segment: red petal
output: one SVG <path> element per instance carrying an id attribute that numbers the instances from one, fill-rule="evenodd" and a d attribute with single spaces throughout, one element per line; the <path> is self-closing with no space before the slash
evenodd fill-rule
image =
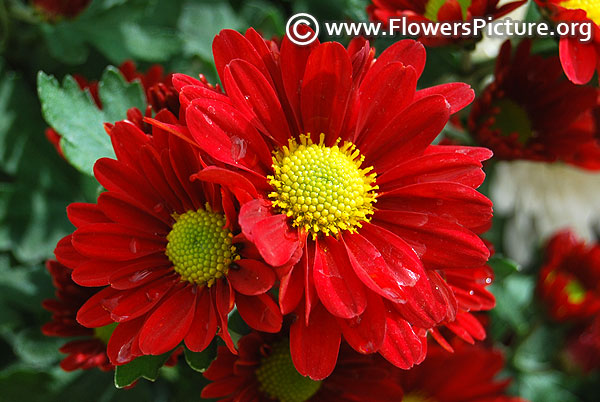
<path id="1" fill-rule="evenodd" d="M 415 102 L 398 114 L 380 133 L 377 138 L 372 139 L 360 148 L 367 159 L 365 165 L 373 165 L 376 171 L 383 172 L 396 165 L 403 160 L 421 155 L 441 131 L 444 127 L 448 120 L 450 106 L 442 95 L 434 95 Z"/>
<path id="2" fill-rule="evenodd" d="M 217 316 L 211 299 L 209 290 L 205 287 L 199 289 L 196 304 L 194 318 L 190 326 L 188 333 L 185 337 L 185 345 L 192 351 L 197 352 L 201 352 L 210 344 L 214 337 L 217 329 Z"/>
<path id="3" fill-rule="evenodd" d="M 69 268 L 73 269 L 77 267 L 88 259 L 82 255 L 73 247 L 72 242 L 72 235 L 68 235 L 63 238 L 58 242 L 56 247 L 54 251 L 56 258 L 60 263 Z"/>
<path id="4" fill-rule="evenodd" d="M 139 339 L 139 347 L 144 354 L 160 355 L 173 349 L 181 342 L 188 332 L 194 317 L 195 310 L 197 289 L 192 286 L 185 286 L 174 293 L 170 294 L 146 320 L 140 332 Z"/>
<path id="5" fill-rule="evenodd" d="M 219 335 L 225 342 L 231 353 L 237 354 L 237 352 L 228 330 L 228 315 L 234 307 L 234 293 L 229 282 L 222 280 L 218 280 L 215 285 L 216 289 L 214 293 L 215 304 L 217 309 L 219 323 L 221 328 Z"/>
<path id="6" fill-rule="evenodd" d="M 217 160 L 231 165 L 244 167 L 248 169 L 261 171 L 270 167 L 272 163 L 270 151 L 263 138 L 245 116 L 236 108 L 226 103 L 200 97 L 192 102 L 191 107 L 187 109 L 186 118 L 191 134 L 200 147 Z"/>
<path id="7" fill-rule="evenodd" d="M 230 170 L 214 166 L 208 166 L 199 172 L 191 176 L 191 179 L 196 179 L 212 183 L 218 184 L 227 188 L 232 192 L 241 204 L 246 203 L 258 198 L 258 194 L 253 184 L 247 179 L 238 173 Z"/>
<path id="8" fill-rule="evenodd" d="M 236 303 L 238 311 L 243 320 L 252 328 L 259 331 L 271 333 L 276 333 L 281 329 L 282 321 L 282 315 L 275 301 L 267 294 L 263 294 L 256 296 L 246 296 L 242 294 L 236 294 Z"/>
<path id="9" fill-rule="evenodd" d="M 344 235 L 343 237 L 353 269 L 366 286 L 387 299 L 398 302 L 403 302 L 405 295 L 403 288 L 413 286 L 424 272 L 421 262 L 411 248 L 400 239 L 368 223 L 363 223 L 363 227 L 360 232 L 368 238 L 358 233 Z"/>
<path id="10" fill-rule="evenodd" d="M 379 352 L 384 358 L 397 367 L 404 369 L 408 369 L 419 363 L 425 358 L 426 352 L 426 340 L 421 338 L 414 332 L 412 327 L 404 320 L 396 316 L 396 318 L 389 313 L 386 319 L 386 333 L 383 344 Z"/>
<path id="11" fill-rule="evenodd" d="M 132 290 L 121 291 L 110 297 L 106 297 L 101 301 L 103 308 L 107 309 L 110 313 L 112 320 L 118 322 L 127 321 L 131 319 L 136 318 L 146 313 L 156 305 L 174 286 L 178 281 L 177 276 L 171 276 L 153 282 Z"/>
<path id="12" fill-rule="evenodd" d="M 170 226 L 161 221 L 153 215 L 148 213 L 131 203 L 131 198 L 114 192 L 103 192 L 98 198 L 98 206 L 106 216 L 116 223 L 121 224 L 130 228 L 135 229 L 155 235 L 162 235 L 166 236 L 170 230 Z"/>
<path id="13" fill-rule="evenodd" d="M 254 242 L 261 255 L 268 264 L 272 266 L 280 266 L 289 261 L 299 246 L 299 241 L 297 231 L 293 230 L 288 223 L 288 217 L 282 214 L 272 215 L 257 221 L 253 218 L 262 213 L 261 210 L 265 207 L 261 201 L 244 204 L 241 209 L 239 219 L 242 229 L 249 239 Z M 246 217 L 249 213 L 250 217 Z"/>
<path id="14" fill-rule="evenodd" d="M 228 272 L 227 277 L 233 288 L 239 293 L 250 296 L 266 293 L 273 285 L 276 279 L 273 270 L 259 261 L 247 259 L 243 259 L 233 262 L 241 268 L 238 269 L 230 268 Z"/>
<path id="15" fill-rule="evenodd" d="M 385 307 L 379 295 L 377 295 L 371 292 L 367 292 L 368 303 L 365 311 L 361 316 L 350 319 L 338 319 L 338 323 L 345 339 L 351 347 L 363 354 L 369 354 L 378 351 L 382 344 L 386 330 Z"/>
<path id="16" fill-rule="evenodd" d="M 105 298 L 109 298 L 119 294 L 119 292 L 108 287 L 103 289 L 88 299 L 80 308 L 77 313 L 77 321 L 82 325 L 89 328 L 101 327 L 113 323 L 109 313 L 102 304 L 102 302 Z"/>
<path id="17" fill-rule="evenodd" d="M 127 364 L 137 356 L 132 353 L 132 346 L 134 342 L 137 342 L 137 338 L 144 322 L 145 317 L 141 317 L 130 321 L 118 324 L 111 336 L 107 346 L 107 353 L 112 364 L 117 365 Z"/>
<path id="18" fill-rule="evenodd" d="M 378 76 L 367 74 L 359 92 L 360 106 L 358 116 L 355 141 L 361 152 L 368 152 L 369 144 L 376 142 L 381 138 L 380 134 L 386 125 L 395 118 L 412 102 L 417 82 L 417 75 L 412 67 L 397 62 L 390 64 L 383 68 Z M 385 79 L 386 85 L 381 85 L 381 79 Z"/>
<path id="19" fill-rule="evenodd" d="M 455 222 L 471 230 L 488 225 L 492 217 L 492 202 L 486 197 L 471 187 L 451 182 L 428 182 L 413 184 L 384 193 L 378 198 L 377 207 L 382 210 L 391 210 L 407 212 L 414 212 L 437 216 L 451 222 Z"/>
<path id="20" fill-rule="evenodd" d="M 111 222 L 102 212 L 99 208 L 97 204 L 87 203 L 72 203 L 67 206 L 67 213 L 69 220 L 74 226 L 79 227 L 87 224 L 96 223 Z"/>
<path id="21" fill-rule="evenodd" d="M 305 323 L 303 319 L 297 319 L 292 325 L 290 329 L 290 347 L 292 359 L 295 367 L 300 374 L 304 376 L 308 376 L 314 380 L 321 380 L 329 376 L 335 367 L 338 355 L 341 339 L 340 330 L 335 319 L 333 319 L 323 306 L 317 305 L 313 309 L 308 327 Z M 305 312 L 301 312 L 298 316 L 302 317 Z"/>
<path id="22" fill-rule="evenodd" d="M 352 84 L 352 66 L 346 50 L 339 43 L 329 42 L 320 45 L 311 53 L 308 59 L 302 82 L 301 93 L 301 109 L 303 126 L 305 133 L 311 133 L 313 139 L 317 139 L 322 132 L 326 135 L 326 144 L 332 144 L 338 137 L 344 121 L 348 101 Z"/>
<path id="23" fill-rule="evenodd" d="M 383 51 L 369 71 L 368 74 L 374 77 L 379 77 L 384 68 L 389 64 L 395 62 L 400 62 L 406 66 L 412 66 L 416 72 L 417 78 L 421 75 L 425 66 L 426 56 L 426 52 L 424 46 L 419 42 L 412 40 L 401 40 L 390 46 L 385 50 Z"/>
<path id="24" fill-rule="evenodd" d="M 304 275 L 302 263 L 293 266 L 287 274 L 281 278 L 279 292 L 279 303 L 282 314 L 289 314 L 297 307 L 304 293 Z"/>
<path id="25" fill-rule="evenodd" d="M 401 238 L 413 248 L 426 266 L 434 269 L 478 267 L 486 263 L 489 256 L 489 250 L 478 236 L 471 231 L 457 224 L 435 216 L 421 213 L 379 210 L 374 218 L 378 225 L 386 228 Z"/>
<path id="26" fill-rule="evenodd" d="M 286 145 L 288 140 L 291 136 L 283 108 L 273 87 L 264 75 L 253 65 L 243 60 L 233 60 L 224 70 L 224 84 L 230 97 L 234 102 L 235 106 L 244 111 L 254 125 L 280 145 Z"/>
<path id="27" fill-rule="evenodd" d="M 586 84 L 591 80 L 596 69 L 597 57 L 596 45 L 592 43 L 584 43 L 580 42 L 579 38 L 561 38 L 559 45 L 559 51 L 561 63 L 566 75 L 573 83 L 581 85 Z"/>
<path id="28" fill-rule="evenodd" d="M 443 96 L 450 105 L 450 114 L 453 114 L 461 110 L 472 102 L 475 96 L 474 90 L 467 84 L 458 82 L 456 83 L 448 83 L 423 89 L 416 92 L 414 99 L 414 101 L 424 98 L 428 96 L 438 94 Z"/>
<path id="29" fill-rule="evenodd" d="M 316 290 L 320 300 L 328 311 L 333 315 L 340 318 L 352 318 L 361 315 L 365 310 L 367 303 L 365 288 L 352 270 L 347 254 L 342 245 L 331 236 L 326 236 L 325 238 L 316 242 L 315 257 L 313 268 L 313 276 Z"/>

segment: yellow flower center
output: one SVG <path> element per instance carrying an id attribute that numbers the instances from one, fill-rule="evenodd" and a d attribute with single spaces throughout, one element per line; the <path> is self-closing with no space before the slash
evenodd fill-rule
<path id="1" fill-rule="evenodd" d="M 527 112 L 525 109 L 515 102 L 506 98 L 502 98 L 494 102 L 493 106 L 498 107 L 499 111 L 495 117 L 495 121 L 491 128 L 500 130 L 501 134 L 507 136 L 517 132 L 518 135 L 518 139 L 521 144 L 525 145 L 534 134 L 534 132 L 531 121 Z"/>
<path id="2" fill-rule="evenodd" d="M 216 280 L 226 275 L 230 264 L 240 258 L 236 254 L 236 248 L 232 244 L 233 235 L 225 226 L 226 220 L 224 214 L 212 212 L 207 205 L 207 210 L 189 211 L 181 215 L 173 215 L 176 221 L 167 237 L 168 243 L 166 249 L 166 255 L 173 264 L 174 270 L 180 275 L 181 279 L 194 284 L 212 286 Z"/>
<path id="3" fill-rule="evenodd" d="M 108 344 L 108 343 L 113 332 L 117 325 L 117 323 L 113 323 L 105 326 L 94 328 L 94 333 L 95 337 L 101 340 L 104 344 Z"/>
<path id="4" fill-rule="evenodd" d="M 273 206 L 278 208 L 288 216 L 293 218 L 293 225 L 302 228 L 313 235 L 314 240 L 320 232 L 325 235 L 336 234 L 343 230 L 352 232 L 361 227 L 361 222 L 368 222 L 374 211 L 373 204 L 376 200 L 378 186 L 374 185 L 376 174 L 371 172 L 372 167 L 360 169 L 364 158 L 352 143 L 346 142 L 341 146 L 337 143 L 330 147 L 323 145 L 324 136 L 322 133 L 319 144 L 312 143 L 309 135 L 301 135 L 299 145 L 293 138 L 289 142 L 289 146 L 285 147 L 273 157 L 274 176 L 268 176 L 275 191 L 269 194 Z"/>
<path id="5" fill-rule="evenodd" d="M 582 284 L 576 279 L 571 279 L 564 288 L 567 293 L 568 297 L 568 301 L 573 304 L 582 304 L 586 297 L 586 290 Z"/>
<path id="6" fill-rule="evenodd" d="M 405 394 L 402 399 L 402 402 L 435 402 L 435 400 L 428 397 L 420 393 L 416 393 L 410 392 L 412 393 Z"/>
<path id="7" fill-rule="evenodd" d="M 562 7 L 573 10 L 580 9 L 586 11 L 587 17 L 600 26 L 600 2 L 597 0 L 566 0 L 559 3 Z"/>
<path id="8" fill-rule="evenodd" d="M 298 373 L 293 364 L 289 349 L 289 341 L 285 339 L 272 346 L 270 354 L 262 360 L 260 366 L 256 371 L 256 377 L 260 385 L 260 390 L 271 398 L 281 402 L 304 402 L 311 398 L 319 389 L 321 385 L 321 381 L 315 381 Z"/>

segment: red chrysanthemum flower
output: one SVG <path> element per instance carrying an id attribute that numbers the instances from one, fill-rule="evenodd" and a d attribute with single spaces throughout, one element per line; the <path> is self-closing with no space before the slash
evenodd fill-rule
<path id="1" fill-rule="evenodd" d="M 510 40 L 504 43 L 496 64 L 495 81 L 487 87 L 473 105 L 469 118 L 469 127 L 479 144 L 491 148 L 494 152 L 495 158 L 508 160 L 521 159 L 552 162 L 558 160 L 589 169 L 600 169 L 600 144 L 595 136 L 596 124 L 593 113 L 597 103 L 597 92 L 594 88 L 575 85 L 565 79 L 557 57 L 544 58 L 530 53 L 531 41 L 525 40 L 519 44 L 514 56 L 511 56 L 511 45 Z"/>
<path id="2" fill-rule="evenodd" d="M 561 37 L 559 47 L 560 60 L 567 77 L 576 84 L 586 84 L 591 80 L 595 72 L 600 70 L 600 4 L 595 0 L 535 0 L 537 4 L 549 13 L 549 17 L 556 22 L 563 22 L 576 23 L 587 22 L 592 24 L 592 41 L 582 41 L 586 37 L 578 36 L 569 36 Z"/>
<path id="3" fill-rule="evenodd" d="M 51 21 L 55 21 L 64 18 L 74 18 L 86 9 L 91 0 L 33 0 L 32 2 L 34 7 L 39 10 Z"/>
<path id="4" fill-rule="evenodd" d="M 253 328 L 266 332 L 280 331 L 282 316 L 277 305 L 267 292 L 276 281 L 272 269 L 252 257 L 258 253 L 238 234 L 237 211 L 238 201 L 228 190 L 212 184 L 191 180 L 191 176 L 200 172 L 210 175 L 211 169 L 202 169 L 203 162 L 195 150 L 185 141 L 154 127 L 150 136 L 130 122 L 124 121 L 115 124 L 109 131 L 117 160 L 104 158 L 97 161 L 94 168 L 96 178 L 107 191 L 99 196 L 97 204 L 75 203 L 67 207 L 69 218 L 78 230 L 59 242 L 56 251 L 57 259 L 73 270 L 72 279 L 82 286 L 107 286 L 84 304 L 78 312 L 77 319 L 83 326 L 96 327 L 119 322 L 108 344 L 108 354 L 113 364 L 123 364 L 140 355 L 157 355 L 170 351 L 183 341 L 191 351 L 201 351 L 211 342 L 217 331 L 231 349 L 235 350 L 227 328 L 227 318 L 236 303 L 240 316 Z M 176 124 L 178 119 L 164 109 L 157 114 L 155 122 L 163 124 Z M 251 199 L 234 191 L 243 203 Z"/>
<path id="5" fill-rule="evenodd" d="M 407 371 L 398 372 L 399 381 L 404 391 L 403 401 L 410 402 L 526 402 L 522 398 L 506 396 L 505 391 L 511 379 L 497 381 L 495 379 L 504 366 L 504 358 L 500 352 L 478 345 L 469 345 L 462 343 L 455 343 L 455 352 L 451 354 L 436 345 L 432 344 L 426 360 L 419 366 Z"/>
<path id="6" fill-rule="evenodd" d="M 584 320 L 600 313 L 600 244 L 588 245 L 581 241 L 570 231 L 563 231 L 554 235 L 549 242 L 546 249 L 545 261 L 540 273 L 538 288 L 541 297 L 547 306 L 550 314 L 556 321 L 577 321 Z"/>
<path id="7" fill-rule="evenodd" d="M 106 351 L 108 340 L 116 324 L 111 324 L 97 328 L 86 328 L 76 321 L 77 311 L 88 299 L 98 292 L 99 288 L 88 288 L 77 285 L 71 278 L 71 270 L 56 261 L 51 260 L 46 263 L 46 267 L 51 274 L 56 292 L 56 299 L 48 299 L 43 302 L 44 308 L 52 313 L 52 321 L 42 326 L 42 332 L 48 336 L 54 336 L 67 338 L 78 337 L 78 339 L 70 341 L 60 348 L 61 352 L 69 355 L 61 361 L 60 366 L 66 371 L 71 371 L 79 369 L 88 369 L 97 367 L 104 371 L 113 370 L 113 366 L 109 361 Z"/>
<path id="8" fill-rule="evenodd" d="M 374 0 L 367 8 L 367 12 L 371 20 L 381 22 L 388 26 L 390 19 L 404 17 L 409 22 L 447 22 L 470 21 L 476 18 L 490 17 L 497 19 L 509 13 L 527 2 L 526 0 L 513 1 L 498 7 L 499 0 L 472 0 L 464 10 L 459 0 Z M 444 45 L 453 41 L 468 39 L 473 40 L 473 37 L 465 38 L 459 37 L 450 39 L 441 37 L 431 38 L 422 38 L 423 42 L 430 46 Z"/>
<path id="9" fill-rule="evenodd" d="M 569 358 L 579 367 L 585 372 L 589 372 L 593 370 L 600 369 L 600 316 L 596 315 L 590 323 L 582 328 L 577 328 L 572 331 L 567 341 L 566 351 Z"/>
<path id="10" fill-rule="evenodd" d="M 120 71 L 128 82 L 132 82 L 136 80 L 140 81 L 143 87 L 146 96 L 147 104 L 145 115 L 150 117 L 152 111 L 157 112 L 163 109 L 166 109 L 178 116 L 179 110 L 178 94 L 174 89 L 171 83 L 171 78 L 172 74 L 165 74 L 163 67 L 157 64 L 150 67 L 146 73 L 142 73 L 138 71 L 133 61 L 126 61 L 119 66 Z M 76 81 L 81 89 L 89 91 L 97 106 L 102 110 L 102 104 L 98 92 L 98 81 L 88 81 L 85 77 L 75 74 L 73 77 Z M 45 131 L 46 138 L 50 141 L 60 155 L 64 156 L 60 146 L 61 134 L 49 126 Z M 144 115 L 139 111 L 131 109 L 128 114 L 128 119 L 141 126 Z M 204 77 L 201 77 L 205 85 L 208 85 Z"/>
<path id="11" fill-rule="evenodd" d="M 336 368 L 329 377 L 321 381 L 315 381 L 299 374 L 293 365 L 287 339 L 280 336 L 267 336 L 257 333 L 252 333 L 243 337 L 239 342 L 239 355 L 235 356 L 226 347 L 219 347 L 216 358 L 203 375 L 211 382 L 202 391 L 202 398 L 213 398 L 223 401 L 293 401 L 298 402 L 313 401 L 361 401 L 384 402 L 402 399 L 402 390 L 396 382 L 393 373 L 393 367 L 382 360 L 377 360 L 374 355 L 367 356 L 356 353 L 350 347 L 343 347 Z"/>
<path id="12" fill-rule="evenodd" d="M 484 180 L 480 162 L 492 156 L 488 149 L 430 145 L 452 115 L 472 101 L 474 92 L 466 84 L 454 83 L 416 91 L 416 82 L 425 65 L 425 49 L 420 43 L 410 40 L 397 42 L 373 61 L 374 51 L 366 41 L 354 40 L 348 50 L 334 42 L 301 47 L 284 38 L 280 49 L 250 28 L 245 35 L 225 29 L 212 43 L 216 66 L 228 96 L 205 90 L 187 76 L 174 76 L 191 136 L 208 155 L 227 165 L 227 169 L 213 168 L 197 177 L 232 187 L 254 199 L 242 205 L 239 220 L 243 232 L 257 247 L 264 260 L 277 269 L 280 280 L 279 303 L 283 314 L 295 313 L 298 318 L 291 327 L 291 352 L 298 372 L 317 380 L 326 377 L 334 368 L 342 334 L 351 346 L 362 353 L 378 352 L 399 367 L 408 368 L 422 360 L 426 354 L 425 333 L 441 322 L 455 320 L 457 300 L 444 278 L 446 272 L 481 267 L 490 253 L 477 235 L 490 226 L 491 202 L 475 190 Z M 182 136 L 177 125 L 165 128 Z"/>

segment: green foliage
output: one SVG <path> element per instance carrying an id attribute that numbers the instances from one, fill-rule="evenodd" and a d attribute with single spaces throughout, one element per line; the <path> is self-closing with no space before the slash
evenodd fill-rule
<path id="1" fill-rule="evenodd" d="M 194 370 L 200 372 L 204 372 L 216 356 L 217 344 L 214 340 L 204 351 L 200 352 L 193 352 L 186 348 L 184 349 L 185 359 L 188 365 Z"/>
<path id="2" fill-rule="evenodd" d="M 84 173 L 92 175 L 94 162 L 102 157 L 115 157 L 109 137 L 106 133 L 103 126 L 105 122 L 113 123 L 126 117 L 127 110 L 132 107 L 144 110 L 145 99 L 143 90 L 139 82 L 127 83 L 115 67 L 107 67 L 98 86 L 99 97 L 105 107 L 101 109 L 96 105 L 89 91 L 81 91 L 76 81 L 70 76 L 66 77 L 61 86 L 55 78 L 42 72 L 38 73 L 38 91 L 42 107 L 43 116 L 50 125 L 62 135 L 61 144 L 65 158 L 78 169 Z"/>
<path id="3" fill-rule="evenodd" d="M 171 354 L 170 352 L 157 356 L 148 355 L 139 357 L 127 364 L 115 367 L 114 383 L 117 388 L 123 388 L 129 386 L 139 379 L 142 378 L 152 381 L 157 379 L 160 369 L 168 359 Z"/>

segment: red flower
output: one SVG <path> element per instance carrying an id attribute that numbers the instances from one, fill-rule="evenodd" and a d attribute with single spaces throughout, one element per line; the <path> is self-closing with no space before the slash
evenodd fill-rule
<path id="1" fill-rule="evenodd" d="M 563 231 L 554 235 L 549 242 L 546 249 L 545 262 L 541 270 L 538 287 L 541 297 L 548 307 L 550 315 L 557 321 L 584 320 L 600 313 L 600 244 L 588 245 L 578 239 L 571 231 Z"/>
<path id="2" fill-rule="evenodd" d="M 455 343 L 455 352 L 451 354 L 436 345 L 432 346 L 425 361 L 419 366 L 407 371 L 398 372 L 399 381 L 404 391 L 404 401 L 425 402 L 433 401 L 440 402 L 525 402 L 522 398 L 506 396 L 505 391 L 511 379 L 499 381 L 494 380 L 504 366 L 504 359 L 500 352 L 477 345 L 467 345 L 463 343 Z"/>
<path id="3" fill-rule="evenodd" d="M 366 41 L 354 40 L 348 50 L 333 42 L 299 47 L 284 37 L 280 50 L 251 29 L 244 35 L 225 29 L 214 39 L 213 48 L 217 69 L 228 96 L 204 90 L 185 76 L 174 76 L 191 136 L 213 158 L 228 166 L 197 175 L 203 180 L 218 182 L 253 198 L 241 206 L 239 221 L 243 232 L 256 246 L 267 263 L 278 268 L 280 310 L 285 314 L 294 313 L 298 318 L 290 328 L 291 353 L 298 372 L 317 380 L 326 377 L 334 368 L 342 335 L 352 347 L 363 353 L 378 352 L 399 367 L 408 368 L 422 360 L 426 354 L 425 333 L 442 321 L 453 321 L 458 307 L 455 295 L 443 279 L 447 270 L 478 268 L 486 262 L 490 253 L 477 235 L 488 228 L 491 216 L 491 202 L 475 190 L 484 180 L 480 162 L 492 156 L 488 149 L 430 145 L 452 115 L 473 100 L 473 92 L 466 84 L 456 83 L 416 91 L 416 82 L 425 65 L 425 50 L 420 43 L 408 40 L 395 43 L 373 63 L 374 51 Z M 177 126 L 168 128 L 178 134 Z"/>
<path id="4" fill-rule="evenodd" d="M 33 0 L 32 2 L 35 8 L 39 9 L 49 20 L 54 21 L 64 17 L 69 18 L 74 18 L 86 9 L 91 0 Z"/>
<path id="5" fill-rule="evenodd" d="M 372 21 L 379 21 L 388 26 L 390 18 L 406 18 L 408 22 L 445 22 L 470 21 L 476 18 L 482 18 L 490 16 L 494 19 L 504 16 L 527 2 L 526 0 L 513 1 L 498 8 L 499 0 L 472 0 L 465 11 L 458 0 L 427 1 L 423 0 L 374 0 L 367 8 L 367 13 Z M 431 38 L 422 38 L 423 42 L 430 46 L 437 46 L 463 39 L 474 39 L 458 37 L 451 39 L 441 37 Z"/>
<path id="6" fill-rule="evenodd" d="M 575 329 L 571 334 L 567 342 L 567 355 L 571 358 L 573 362 L 587 372 L 600 368 L 600 316 L 597 315 L 589 324 L 584 327 Z"/>
<path id="7" fill-rule="evenodd" d="M 212 168 L 202 169 L 202 161 L 195 150 L 186 142 L 156 127 L 147 135 L 129 121 L 117 122 L 109 131 L 118 160 L 104 158 L 97 161 L 94 170 L 96 178 L 107 191 L 99 195 L 97 204 L 73 203 L 67 209 L 69 218 L 78 230 L 60 241 L 55 252 L 58 260 L 73 270 L 72 279 L 82 286 L 107 286 L 84 304 L 78 312 L 77 320 L 86 327 L 97 327 L 119 322 L 108 344 L 108 354 L 113 364 L 123 364 L 140 355 L 157 355 L 170 351 L 183 341 L 190 350 L 201 351 L 211 342 L 217 331 L 233 352 L 234 346 L 227 329 L 227 316 L 237 302 L 240 316 L 253 328 L 267 332 L 279 332 L 282 317 L 276 304 L 267 293 L 275 281 L 275 275 L 269 267 L 251 257 L 256 253 L 238 232 L 236 206 L 238 202 L 227 189 L 189 179 L 195 172 L 210 174 Z M 177 123 L 177 119 L 164 109 L 156 115 L 156 124 Z M 243 201 L 250 200 L 247 196 L 234 192 Z"/>
<path id="8" fill-rule="evenodd" d="M 588 39 L 582 36 L 567 36 L 561 37 L 559 47 L 560 59 L 563 68 L 568 78 L 576 84 L 587 84 L 592 78 L 596 70 L 600 71 L 600 7 L 596 1 L 582 0 L 535 0 L 538 5 L 548 12 L 551 19 L 557 22 L 565 22 L 576 23 L 587 22 L 592 24 L 592 40 L 585 42 L 581 39 Z"/>
<path id="9" fill-rule="evenodd" d="M 315 381 L 300 375 L 295 369 L 291 358 L 287 339 L 276 336 L 267 336 L 257 333 L 252 333 L 243 337 L 239 343 L 239 355 L 235 356 L 226 347 L 219 347 L 217 357 L 203 375 L 211 382 L 202 391 L 202 398 L 215 398 L 222 401 L 254 401 L 279 400 L 304 402 L 305 401 L 361 401 L 384 402 L 402 399 L 402 391 L 392 376 L 391 366 L 370 356 L 358 354 L 348 347 L 342 348 L 338 363 L 331 376 L 322 381 Z"/>
<path id="10" fill-rule="evenodd" d="M 128 82 L 139 80 L 143 87 L 146 95 L 147 105 L 145 112 L 146 116 L 151 116 L 152 109 L 157 112 L 163 109 L 167 109 L 177 116 L 179 112 L 179 106 L 178 95 L 171 83 L 171 74 L 165 75 L 162 65 L 152 65 L 146 73 L 142 73 L 138 71 L 134 62 L 128 60 L 119 66 L 119 69 Z M 98 92 L 98 81 L 89 81 L 84 77 L 77 74 L 73 76 L 82 90 L 89 90 L 90 93 L 98 108 L 102 109 L 102 104 Z M 64 156 L 60 146 L 61 134 L 49 126 L 45 131 L 46 138 L 50 141 L 60 155 Z M 143 116 L 140 111 L 136 112 L 131 111 L 128 115 L 128 119 L 140 126 L 142 125 Z M 137 118 L 129 114 L 134 112 Z M 204 84 L 208 85 L 204 79 Z"/>
<path id="11" fill-rule="evenodd" d="M 79 338 L 68 342 L 60 348 L 61 352 L 69 355 L 61 361 L 60 366 L 66 371 L 72 371 L 78 369 L 88 369 L 97 367 L 104 371 L 112 370 L 113 366 L 109 361 L 106 351 L 106 344 L 114 328 L 112 324 L 98 328 L 87 328 L 79 324 L 76 320 L 77 310 L 100 289 L 82 287 L 74 283 L 71 278 L 71 270 L 56 261 L 51 260 L 46 262 L 46 267 L 51 274 L 56 292 L 56 299 L 48 299 L 43 302 L 43 307 L 52 313 L 52 321 L 42 326 L 42 332 L 48 336 L 55 336 L 68 338 L 73 337 Z"/>
<path id="12" fill-rule="evenodd" d="M 491 148 L 498 159 L 526 159 L 540 161 L 554 161 L 559 160 L 590 169 L 600 169 L 600 145 L 595 135 L 596 125 L 593 112 L 597 102 L 597 92 L 594 88 L 577 86 L 564 79 L 558 59 L 554 57 L 545 59 L 540 56 L 530 54 L 531 41 L 522 41 L 511 61 L 511 45 L 510 40 L 504 43 L 496 64 L 495 81 L 487 87 L 473 105 L 469 119 L 469 127 L 479 144 Z"/>

